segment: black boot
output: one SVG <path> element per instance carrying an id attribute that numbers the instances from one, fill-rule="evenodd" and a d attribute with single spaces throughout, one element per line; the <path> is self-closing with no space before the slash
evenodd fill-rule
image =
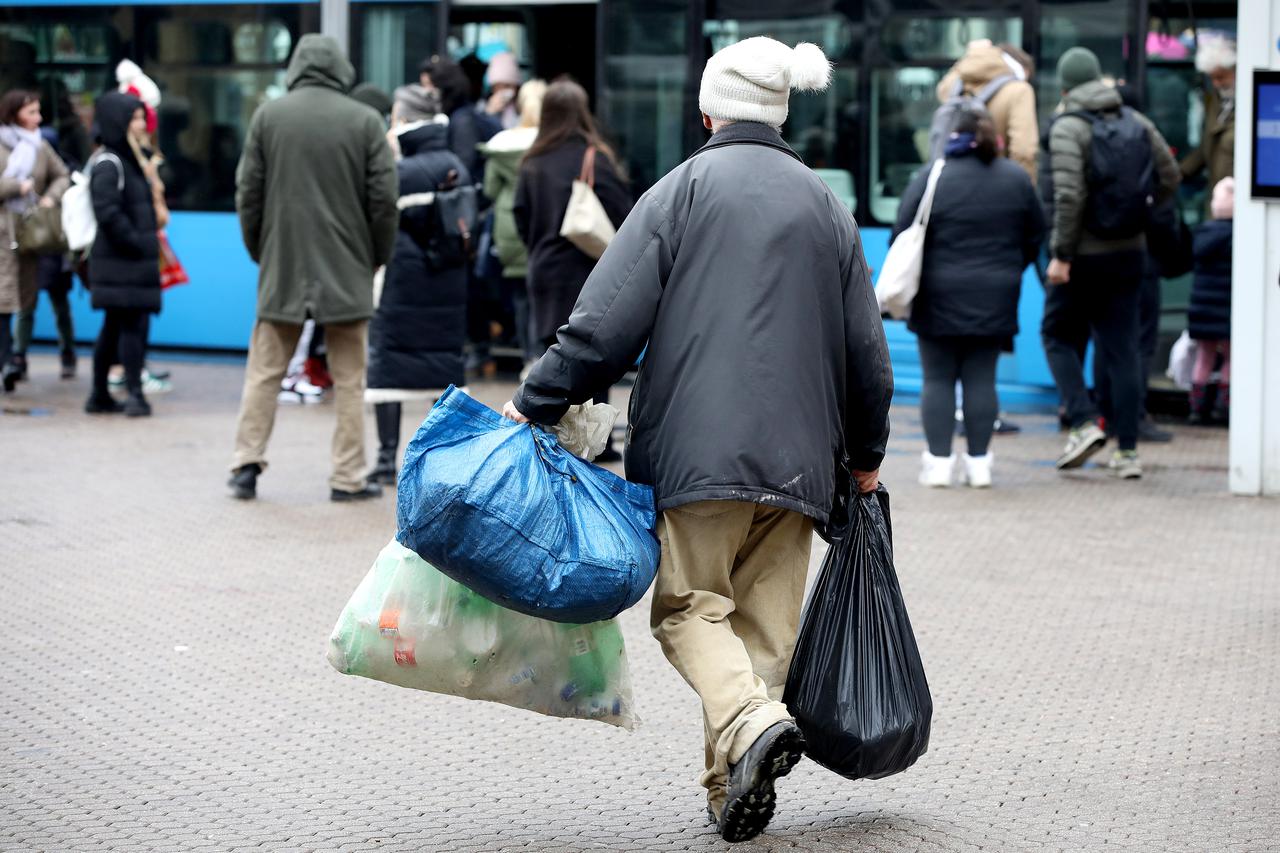
<path id="1" fill-rule="evenodd" d="M 15 374 L 15 381 L 19 382 L 28 380 L 28 366 L 25 354 L 18 354 L 16 353 L 11 356 L 10 362 L 6 369 L 6 374 L 11 373 Z"/>
<path id="2" fill-rule="evenodd" d="M 256 480 L 262 469 L 258 463 L 250 463 L 235 470 L 228 481 L 228 485 L 231 489 L 234 497 L 241 500 L 250 500 L 256 497 Z"/>
<path id="3" fill-rule="evenodd" d="M 789 773 L 802 756 L 805 744 L 803 736 L 795 723 L 784 721 L 773 725 L 758 737 L 739 762 L 730 768 L 725 805 L 721 814 L 718 828 L 724 840 L 734 843 L 750 840 L 761 833 L 773 816 L 776 802 L 775 780 Z"/>
<path id="4" fill-rule="evenodd" d="M 331 489 L 330 499 L 334 502 L 356 502 L 381 497 L 382 489 L 378 483 L 368 482 L 362 489 L 353 492 L 339 489 Z"/>
<path id="5" fill-rule="evenodd" d="M 151 406 L 141 393 L 129 395 L 126 401 L 123 408 L 126 417 L 149 417 L 152 413 Z"/>
<path id="6" fill-rule="evenodd" d="M 85 412 L 89 414 L 116 414 L 124 411 L 124 407 L 107 393 L 102 393 L 94 392 L 89 397 L 85 405 Z"/>
<path id="7" fill-rule="evenodd" d="M 77 357 L 74 349 L 66 349 L 61 351 L 60 358 L 61 367 L 60 378 L 65 380 L 74 379 L 77 371 Z"/>
<path id="8" fill-rule="evenodd" d="M 369 476 L 370 481 L 394 486 L 396 482 L 396 463 L 397 457 L 395 448 L 379 448 L 376 463 Z"/>
<path id="9" fill-rule="evenodd" d="M 374 404 L 375 421 L 379 440 L 379 449 L 375 466 L 368 476 L 371 482 L 395 485 L 398 443 L 402 409 L 401 403 L 396 402 Z"/>

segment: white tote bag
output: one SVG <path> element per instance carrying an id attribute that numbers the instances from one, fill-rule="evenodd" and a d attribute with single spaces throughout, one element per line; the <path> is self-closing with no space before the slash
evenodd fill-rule
<path id="1" fill-rule="evenodd" d="M 596 259 L 600 258 L 616 233 L 610 218 L 594 192 L 594 165 L 596 149 L 589 146 L 584 156 L 580 177 L 573 182 L 571 197 L 559 233 L 585 254 Z"/>
<path id="2" fill-rule="evenodd" d="M 876 287 L 877 302 L 882 313 L 887 313 L 894 319 L 905 319 L 909 314 L 912 303 L 919 289 L 927 227 L 937 183 L 945 161 L 940 159 L 935 161 L 929 174 L 925 189 L 912 224 L 898 235 L 891 245 L 880 272 Z"/>

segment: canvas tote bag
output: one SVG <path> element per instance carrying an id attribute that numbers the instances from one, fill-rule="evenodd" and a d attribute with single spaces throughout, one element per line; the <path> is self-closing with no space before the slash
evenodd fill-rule
<path id="1" fill-rule="evenodd" d="M 585 254 L 596 259 L 600 258 L 616 233 L 609 217 L 594 191 L 594 168 L 596 149 L 593 145 L 585 151 L 580 175 L 573 183 L 571 196 L 559 233 Z"/>
<path id="2" fill-rule="evenodd" d="M 926 187 L 912 224 L 898 235 L 892 244 L 886 257 L 876 285 L 877 302 L 882 313 L 887 313 L 894 319 L 903 320 L 909 315 L 911 305 L 919 289 L 926 233 L 937 182 L 946 160 L 940 160 L 934 162 L 928 177 Z"/>

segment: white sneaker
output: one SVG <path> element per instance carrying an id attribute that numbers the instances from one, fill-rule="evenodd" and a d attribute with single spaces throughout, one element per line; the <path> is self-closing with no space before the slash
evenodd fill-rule
<path id="1" fill-rule="evenodd" d="M 972 456 L 967 453 L 963 455 L 963 470 L 962 475 L 965 482 L 972 488 L 989 488 L 992 483 L 992 475 L 993 455 L 989 452 L 981 456 Z"/>
<path id="2" fill-rule="evenodd" d="M 922 468 L 919 478 L 920 484 L 933 488 L 943 488 L 952 486 L 952 473 L 955 461 L 955 456 L 941 457 L 932 455 L 927 450 L 922 452 Z"/>

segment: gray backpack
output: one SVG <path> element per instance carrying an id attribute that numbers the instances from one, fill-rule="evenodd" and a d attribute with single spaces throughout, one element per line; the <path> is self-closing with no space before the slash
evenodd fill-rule
<path id="1" fill-rule="evenodd" d="M 1017 79 L 1012 73 L 997 77 L 985 85 L 975 94 L 965 94 L 963 80 L 957 79 L 950 96 L 934 113 L 930 128 L 929 143 L 929 155 L 926 166 L 943 156 L 946 144 L 954 127 L 958 114 L 966 108 L 979 107 L 985 110 L 988 103 L 1004 85 Z"/>

